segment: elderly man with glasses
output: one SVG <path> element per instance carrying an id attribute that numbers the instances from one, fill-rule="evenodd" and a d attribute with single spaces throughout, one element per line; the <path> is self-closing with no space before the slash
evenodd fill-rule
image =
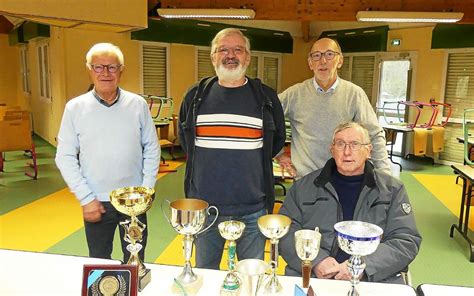
<path id="1" fill-rule="evenodd" d="M 326 279 L 349 280 L 351 276 L 346 263 L 350 256 L 338 247 L 337 238 L 333 227 L 337 222 L 349 220 L 363 221 L 379 225 L 384 231 L 383 237 L 376 251 L 365 258 L 366 267 L 361 279 L 369 281 L 403 283 L 403 279 L 400 275 L 416 257 L 421 243 L 421 237 L 417 229 L 412 208 L 403 183 L 390 175 L 374 167 L 368 160 L 372 147 L 368 131 L 358 123 L 350 122 L 336 126 L 329 149 L 332 155 L 323 168 L 315 171 L 298 180 L 291 188 L 279 213 L 291 217 L 292 221 L 289 233 L 280 242 L 280 253 L 287 262 L 286 275 L 300 275 L 300 261 L 296 255 L 294 233 L 301 229 L 314 229 L 318 226 L 322 236 L 319 254 L 312 263 L 313 276 Z"/>
<path id="2" fill-rule="evenodd" d="M 257 220 L 260 216 L 272 211 L 275 198 L 272 159 L 284 145 L 285 137 L 285 129 L 283 111 L 275 91 L 258 80 L 246 77 L 245 72 L 251 61 L 250 43 L 248 39 L 238 28 L 226 28 L 217 33 L 211 43 L 211 60 L 217 76 L 203 79 L 199 84 L 192 86 L 185 96 L 180 110 L 179 123 L 179 138 L 187 157 L 184 188 L 186 196 L 202 199 L 219 209 L 219 217 L 215 224 L 207 231 L 196 238 L 196 267 L 218 269 L 226 240 L 220 236 L 217 226 L 220 222 L 228 220 L 239 220 L 247 225 L 237 245 L 237 253 L 239 260 L 250 258 L 263 259 L 265 238 L 258 229 Z"/>
<path id="3" fill-rule="evenodd" d="M 337 70 L 341 68 L 343 63 L 343 56 L 340 47 L 336 41 L 328 38 L 322 38 L 314 43 L 308 56 L 308 66 L 314 72 L 314 77 L 292 86 L 279 95 L 285 114 L 290 121 L 292 134 L 291 153 L 291 158 L 283 153 L 276 157 L 281 167 L 287 170 L 298 179 L 315 170 L 323 167 L 325 163 L 330 157 L 329 153 L 326 148 L 330 144 L 331 134 L 335 127 L 342 122 L 355 121 L 363 123 L 369 131 L 373 146 L 371 158 L 377 168 L 390 172 L 391 168 L 389 163 L 384 132 L 378 123 L 376 115 L 370 103 L 366 94 L 362 88 L 337 76 Z"/>
<path id="4" fill-rule="evenodd" d="M 86 56 L 86 65 L 93 84 L 93 89 L 82 95 L 72 99 L 66 104 L 59 132 L 56 159 L 56 163 L 64 179 L 82 207 L 85 230 L 90 257 L 111 258 L 114 234 L 117 226 L 129 217 L 119 213 L 109 202 L 110 192 L 121 187 L 132 186 L 142 186 L 154 188 L 160 160 L 160 151 L 156 131 L 146 101 L 140 96 L 118 87 L 124 66 L 124 58 L 120 48 L 109 43 L 98 43 L 89 50 Z M 124 241 L 124 228 L 119 226 L 124 262 L 128 261 L 131 253 L 125 249 L 128 243 Z M 146 246 L 148 232 L 145 227 L 142 244 Z M 146 213 L 138 217 L 140 221 L 146 224 Z M 144 247 L 139 253 L 140 259 L 144 259 Z"/>

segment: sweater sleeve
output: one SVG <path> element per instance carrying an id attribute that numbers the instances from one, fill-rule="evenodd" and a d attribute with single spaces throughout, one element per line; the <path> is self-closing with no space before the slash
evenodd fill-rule
<path id="1" fill-rule="evenodd" d="M 354 107 L 356 111 L 354 121 L 362 123 L 367 129 L 369 133 L 371 139 L 371 143 L 373 147 L 371 155 L 371 159 L 373 162 L 376 168 L 380 169 L 389 174 L 391 174 L 391 166 L 389 161 L 386 147 L 386 143 L 385 134 L 383 129 L 378 122 L 377 117 L 369 101 L 367 96 L 361 88 L 359 94 Z"/>
<path id="2" fill-rule="evenodd" d="M 67 105 L 64 112 L 58 136 L 58 145 L 55 160 L 56 164 L 69 188 L 80 202 L 81 206 L 87 204 L 93 200 L 95 196 L 81 172 L 78 157 L 80 150 L 78 136 L 74 126 L 72 115 L 68 105 Z"/>
<path id="3" fill-rule="evenodd" d="M 154 123 L 147 105 L 145 103 L 142 110 L 144 120 L 143 127 L 141 137 L 141 142 L 143 149 L 143 177 L 142 186 L 152 188 L 154 188 L 159 167 L 160 158 L 161 152 Z"/>

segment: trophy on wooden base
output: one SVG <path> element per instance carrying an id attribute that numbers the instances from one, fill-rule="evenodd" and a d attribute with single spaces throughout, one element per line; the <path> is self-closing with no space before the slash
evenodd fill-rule
<path id="1" fill-rule="evenodd" d="M 146 225 L 138 220 L 137 216 L 142 214 L 149 210 L 153 202 L 155 193 L 154 189 L 146 187 L 125 187 L 114 190 L 110 194 L 110 200 L 112 205 L 120 212 L 131 217 L 131 219 L 119 223 L 125 230 L 124 240 L 130 243 L 126 248 L 131 254 L 129 259 L 126 264 L 138 266 L 138 288 L 140 292 L 151 280 L 151 273 L 150 269 L 147 269 L 139 257 L 138 254 L 143 247 L 140 243 L 142 240 L 142 234 L 146 227 Z"/>

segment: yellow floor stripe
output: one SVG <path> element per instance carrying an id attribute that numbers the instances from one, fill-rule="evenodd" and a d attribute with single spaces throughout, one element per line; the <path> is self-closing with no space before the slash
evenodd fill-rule
<path id="1" fill-rule="evenodd" d="M 83 227 L 82 210 L 77 200 L 67 187 L 61 190 L 0 216 L 0 248 L 33 251 L 43 252 L 73 233 Z M 175 169 L 180 166 L 184 162 L 174 161 L 166 161 L 167 166 L 166 169 Z M 158 180 L 168 174 L 166 173 L 161 173 L 157 175 Z"/>
<path id="2" fill-rule="evenodd" d="M 44 251 L 77 230 L 83 226 L 81 208 L 75 197 L 66 188 L 26 205 L 15 210 L 0 216 L 0 227 L 2 234 L 2 238 L 0 242 L 0 248 L 34 251 Z"/>
<path id="3" fill-rule="evenodd" d="M 416 179 L 439 200 L 457 217 L 459 218 L 459 213 L 461 201 L 462 187 L 462 181 L 457 184 L 455 183 L 456 175 L 440 175 L 418 174 L 412 174 Z M 474 231 L 474 206 L 470 208 L 469 223 L 469 228 Z"/>
<path id="4" fill-rule="evenodd" d="M 160 255 L 155 261 L 154 263 L 161 264 L 182 266 L 184 263 L 184 255 L 182 249 L 182 236 L 178 234 L 175 238 Z M 277 274 L 282 275 L 287 264 L 280 255 L 279 260 Z M 220 265 L 220 270 L 227 270 L 227 261 L 223 258 L 227 258 L 227 251 L 225 248 Z M 193 254 L 191 260 L 192 266 L 195 266 L 195 248 L 193 248 Z M 270 253 L 265 252 L 265 261 L 269 262 Z"/>

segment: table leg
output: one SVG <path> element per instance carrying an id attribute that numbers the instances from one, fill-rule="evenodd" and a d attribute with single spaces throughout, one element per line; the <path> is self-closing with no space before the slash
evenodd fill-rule
<path id="1" fill-rule="evenodd" d="M 394 161 L 393 158 L 393 149 L 394 143 L 392 140 L 390 146 L 390 151 L 389 158 L 392 163 L 399 166 L 400 170 L 401 173 L 402 171 L 402 165 L 399 163 Z"/>

